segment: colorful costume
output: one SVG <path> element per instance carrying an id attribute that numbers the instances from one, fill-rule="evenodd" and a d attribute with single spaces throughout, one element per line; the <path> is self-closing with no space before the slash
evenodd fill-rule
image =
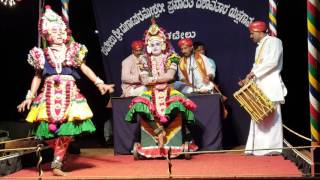
<path id="1" fill-rule="evenodd" d="M 184 144 L 186 143 L 184 123 L 195 123 L 195 118 L 192 111 L 196 108 L 195 104 L 178 91 L 173 89 L 168 83 L 173 80 L 175 75 L 180 58 L 170 48 L 169 41 L 163 29 L 153 22 L 153 23 L 145 34 L 145 42 L 147 46 L 147 53 L 140 58 L 142 64 L 140 76 L 143 83 L 144 84 L 148 85 L 149 90 L 145 92 L 140 96 L 133 99 L 130 105 L 130 109 L 127 114 L 126 121 L 133 122 L 135 113 L 140 114 L 141 134 L 141 143 L 134 147 L 134 152 L 147 158 L 166 157 L 170 148 L 173 154 L 172 157 L 175 157 L 184 151 L 194 151 L 197 149 L 197 145 Z M 160 48 L 161 53 L 159 54 L 159 49 L 156 48 Z"/>
<path id="2" fill-rule="evenodd" d="M 76 70 L 83 61 L 84 56 L 87 52 L 87 50 L 84 46 L 77 43 L 72 43 L 67 47 L 66 57 L 69 57 L 61 64 L 61 73 L 57 74 L 56 69 L 56 65 L 52 62 L 51 58 L 54 57 L 50 52 L 51 51 L 50 47 L 44 49 L 44 53 L 40 48 L 33 48 L 30 52 L 28 61 L 38 71 L 42 71 L 42 75 L 45 79 L 42 91 L 34 100 L 30 111 L 26 119 L 29 123 L 39 123 L 39 126 L 35 130 L 35 135 L 40 138 L 53 138 L 57 136 L 70 136 L 77 135 L 83 132 L 92 132 L 96 130 L 90 119 L 93 115 L 91 110 L 88 105 L 86 100 L 77 87 L 75 81 L 76 79 L 80 78 Z"/>
<path id="3" fill-rule="evenodd" d="M 26 97 L 26 99 L 32 99 L 32 106 L 26 120 L 31 123 L 35 123 L 35 127 L 33 132 L 38 138 L 43 139 L 54 149 L 54 160 L 51 165 L 53 170 L 60 170 L 62 166 L 62 162 L 69 144 L 72 140 L 72 136 L 87 132 L 91 133 L 95 131 L 95 127 L 91 120 L 93 115 L 91 110 L 88 105 L 86 100 L 77 87 L 76 82 L 80 77 L 76 69 L 83 65 L 87 50 L 85 46 L 75 42 L 66 42 L 71 39 L 67 34 L 66 26 L 61 17 L 51 10 L 50 7 L 46 7 L 46 11 L 41 19 L 40 29 L 41 33 L 51 46 L 42 49 L 36 47 L 29 51 L 28 61 L 35 69 L 40 80 L 39 85 L 42 77 L 44 80 L 43 87 L 40 94 L 36 97 L 33 94 L 32 97 Z M 102 83 L 100 79 L 97 76 L 97 83 Z M 55 175 L 64 175 L 60 173 Z"/>

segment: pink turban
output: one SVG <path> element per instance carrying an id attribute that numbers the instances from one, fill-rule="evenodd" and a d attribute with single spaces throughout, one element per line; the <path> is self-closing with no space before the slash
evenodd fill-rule
<path id="1" fill-rule="evenodd" d="M 180 48 L 185 45 L 191 47 L 193 44 L 192 40 L 189 38 L 185 38 L 187 39 L 181 39 L 178 41 L 178 45 Z"/>
<path id="2" fill-rule="evenodd" d="M 134 50 L 136 50 L 143 47 L 144 43 L 142 40 L 135 40 L 137 41 L 133 41 L 131 44 L 131 48 Z"/>
<path id="3" fill-rule="evenodd" d="M 261 32 L 265 32 L 267 29 L 267 25 L 262 21 L 255 21 L 249 24 L 249 30 L 252 31 Z"/>

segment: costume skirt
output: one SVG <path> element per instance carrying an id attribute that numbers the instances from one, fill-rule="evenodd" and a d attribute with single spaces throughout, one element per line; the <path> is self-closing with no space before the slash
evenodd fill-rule
<path id="1" fill-rule="evenodd" d="M 170 157 L 176 157 L 183 152 L 190 151 L 196 151 L 198 148 L 194 143 L 184 143 L 187 141 L 185 137 L 185 123 L 195 123 L 195 118 L 192 111 L 196 108 L 195 104 L 178 91 L 171 88 L 167 88 L 161 90 L 153 89 L 146 91 L 140 96 L 133 99 L 129 107 L 130 108 L 126 116 L 126 122 L 135 122 L 135 115 L 139 114 L 141 130 L 140 133 L 141 137 L 140 138 L 141 143 L 135 144 L 133 151 L 145 157 L 150 158 L 165 157 L 168 155 L 169 149 L 173 155 Z M 163 127 L 163 131 L 165 131 L 164 144 L 160 148 L 155 129 L 160 126 Z"/>
<path id="2" fill-rule="evenodd" d="M 73 77 L 65 75 L 54 75 L 45 79 L 44 86 L 41 93 L 34 99 L 32 106 L 26 120 L 31 123 L 34 123 L 35 125 L 33 132 L 37 137 L 42 138 L 53 138 L 57 136 L 72 136 L 87 132 L 95 132 L 95 127 L 91 120 L 93 114 L 84 97 L 80 92 L 76 85 Z"/>

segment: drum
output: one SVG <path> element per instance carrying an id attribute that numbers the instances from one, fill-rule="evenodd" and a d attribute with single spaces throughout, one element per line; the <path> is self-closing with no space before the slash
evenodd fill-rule
<path id="1" fill-rule="evenodd" d="M 253 80 L 249 80 L 240 90 L 237 91 L 233 94 L 236 100 L 240 103 L 241 107 L 245 109 L 250 115 L 252 119 L 258 123 L 271 114 L 275 109 L 274 103 L 268 99 L 266 95 L 261 91 Z"/>

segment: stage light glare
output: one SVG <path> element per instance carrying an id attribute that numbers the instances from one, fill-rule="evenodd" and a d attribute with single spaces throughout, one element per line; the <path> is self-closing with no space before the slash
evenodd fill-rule
<path id="1" fill-rule="evenodd" d="M 5 6 L 7 6 L 12 7 L 16 5 L 16 4 L 15 0 L 1 0 L 0 2 Z"/>

